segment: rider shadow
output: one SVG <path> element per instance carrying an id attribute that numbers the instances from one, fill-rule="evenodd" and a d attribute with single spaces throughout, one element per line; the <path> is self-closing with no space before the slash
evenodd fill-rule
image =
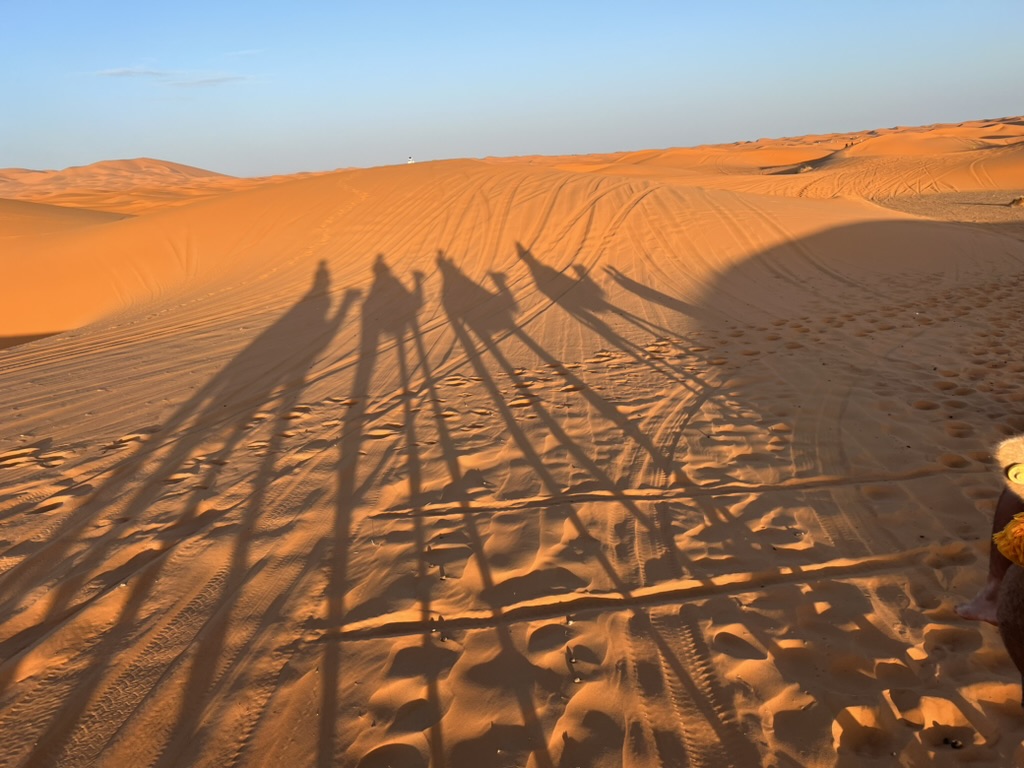
<path id="1" fill-rule="evenodd" d="M 660 338 L 673 335 L 672 330 L 635 315 L 625 309 L 610 303 L 604 291 L 590 276 L 589 272 L 581 265 L 572 265 L 577 277 L 572 277 L 542 262 L 527 248 L 518 242 L 516 246 L 518 258 L 526 265 L 538 290 L 565 311 L 580 324 L 629 357 L 636 363 L 658 374 L 692 389 L 693 382 L 669 365 L 647 355 L 643 347 L 631 341 L 612 326 L 602 315 L 609 314 L 622 318 L 644 332 Z"/>
<path id="2" fill-rule="evenodd" d="M 98 487 L 85 505 L 52 537 L 61 550 L 47 549 L 43 564 L 30 557 L 4 575 L 6 593 L 16 596 L 29 580 L 49 574 L 54 557 L 64 558 L 68 572 L 57 588 L 48 613 L 56 622 L 84 606 L 73 599 L 81 587 L 99 578 L 90 572 L 107 560 L 125 535 L 158 501 L 186 481 L 192 486 L 183 503 L 176 504 L 173 519 L 163 513 L 158 535 L 166 545 L 151 553 L 154 558 L 204 524 L 196 515 L 198 503 L 211 491 L 235 449 L 254 423 L 267 417 L 260 410 L 277 401 L 269 415 L 280 427 L 302 390 L 308 368 L 333 337 L 348 311 L 352 296 L 346 296 L 334 318 L 328 316 L 330 278 L 326 265 L 321 261 L 308 292 L 170 416 L 160 429 L 110 472 L 110 479 Z M 79 559 L 67 554 L 79 533 L 84 532 L 115 505 L 121 508 L 120 516 L 103 536 L 93 540 Z M 144 470 L 145 478 L 125 499 L 123 493 Z M 213 451 L 201 452 L 210 443 L 220 443 Z M 147 463 L 155 461 L 157 466 L 146 470 Z"/>
<path id="3" fill-rule="evenodd" d="M 544 494 L 552 499 L 551 510 L 565 515 L 576 530 L 581 544 L 597 558 L 614 589 L 626 597 L 630 597 L 630 589 L 603 553 L 587 544 L 593 539 L 572 503 L 558 501 L 566 496 L 563 484 L 553 475 L 504 396 L 485 360 L 490 360 L 516 385 L 526 385 L 519 372 L 499 346 L 500 338 L 511 336 L 520 341 L 550 366 L 575 379 L 562 363 L 545 350 L 517 324 L 515 317 L 516 302 L 502 278 L 492 275 L 499 291 L 490 291 L 467 277 L 451 260 L 439 252 L 437 262 L 443 281 L 441 302 L 457 339 L 474 368 L 477 377 L 488 393 L 507 430 L 523 457 L 533 469 Z M 530 408 L 551 434 L 581 468 L 586 470 L 600 487 L 610 492 L 654 536 L 657 524 L 623 494 L 620 487 L 566 431 L 559 418 L 550 413 L 538 399 L 530 397 Z M 604 415 L 624 427 L 611 411 L 612 405 L 591 394 L 600 402 L 595 404 Z M 514 591 L 510 584 L 495 591 L 495 597 Z"/>
<path id="4" fill-rule="evenodd" d="M 414 286 L 410 291 L 391 271 L 381 254 L 373 264 L 373 280 L 361 308 L 358 355 L 349 395 L 344 401 L 349 406 L 342 419 L 337 476 L 337 501 L 331 536 L 332 550 L 326 594 L 328 631 L 325 642 L 317 753 L 319 766 L 337 765 L 339 747 L 336 728 L 339 713 L 342 664 L 342 634 L 347 618 L 346 598 L 349 588 L 349 548 L 356 511 L 380 468 L 371 468 L 367 477 L 360 477 L 364 426 L 370 412 L 373 380 L 383 351 L 390 345 L 395 351 L 406 421 L 405 427 L 409 450 L 410 493 L 414 498 L 420 495 L 421 474 L 419 458 L 412 446 L 416 444 L 415 428 L 409 403 L 410 372 L 405 347 L 405 338 L 417 328 L 417 315 L 423 303 L 423 274 L 414 272 Z M 417 516 L 415 534 L 420 576 L 424 576 L 423 549 L 424 534 Z M 439 714 L 440 710 L 436 680 L 428 682 L 428 699 Z M 424 591 L 419 578 L 421 611 L 429 616 L 429 593 Z M 440 727 L 438 714 L 433 727 Z M 440 748 L 439 736 L 434 739 Z"/>
<path id="5" fill-rule="evenodd" d="M 282 437 L 311 369 L 344 320 L 355 294 L 350 291 L 331 316 L 330 277 L 326 263 L 320 262 L 309 290 L 294 306 L 260 334 L 201 389 L 174 412 L 164 425 L 113 470 L 110 477 L 54 538 L 67 562 L 67 574 L 54 589 L 46 618 L 7 643 L 25 646 L 38 634 L 80 612 L 118 582 L 128 580 L 126 595 L 118 616 L 91 653 L 94 661 L 82 674 L 75 689 L 82 694 L 67 700 L 39 739 L 28 762 L 58 756 L 79 728 L 93 689 L 100 684 L 146 608 L 151 592 L 176 547 L 208 532 L 234 513 L 232 552 L 228 572 L 211 603 L 209 617 L 228 615 L 248 572 L 250 546 L 277 459 L 284 448 Z M 236 460 L 239 443 L 262 421 L 268 421 L 273 432 L 266 451 L 250 479 L 252 492 L 247 503 L 225 510 L 198 512 L 201 501 L 212 493 L 225 468 Z M 218 663 L 228 624 L 214 620 L 198 644 L 203 648 L 189 674 L 190 705 L 203 698 L 213 682 L 211 672 Z M 6 574 L 5 592 L 16 584 L 23 591 L 53 568 L 54 551 L 45 551 L 45 563 L 30 557 Z M 68 553 L 77 539 L 115 505 L 121 510 L 114 524 L 79 553 Z M 101 572 L 147 525 L 155 545 L 143 549 L 118 570 Z M 199 729 L 199 706 L 194 715 L 185 710 L 178 714 L 174 744 L 182 744 Z M 144 470 L 147 476 L 132 490 L 131 482 Z M 191 487 L 175 496 L 172 490 L 184 483 Z M 154 511 L 157 503 L 167 511 Z"/>
<path id="6" fill-rule="evenodd" d="M 245 506 L 246 510 L 236 531 L 223 593 L 225 598 L 221 600 L 197 645 L 196 659 L 185 687 L 182 708 L 177 721 L 175 745 L 184 750 L 192 749 L 202 725 L 202 709 L 194 704 L 202 701 L 217 673 L 231 627 L 231 602 L 226 596 L 240 595 L 253 569 L 250 548 L 256 534 L 260 515 L 267 505 L 267 492 L 276 475 L 276 458 L 284 452 L 283 444 L 305 383 L 283 390 L 272 414 L 271 436 L 259 467 L 254 475 L 253 492 Z M 328 335 L 321 337 L 326 344 L 333 336 L 360 292 L 354 289 L 347 291 L 331 323 L 334 327 Z M 323 347 L 300 344 L 294 359 L 309 359 L 309 368 Z M 157 767 L 174 765 L 180 756 L 179 750 L 168 748 Z M 326 271 L 322 262 L 318 277 L 326 285 Z"/>
<path id="7" fill-rule="evenodd" d="M 631 278 L 614 266 L 604 266 L 605 271 L 618 285 L 632 293 L 642 300 L 655 303 L 675 312 L 689 317 L 701 322 L 707 322 L 716 318 L 707 310 L 664 293 Z"/>
<path id="8" fill-rule="evenodd" d="M 552 501 L 548 508 L 549 512 L 565 515 L 567 522 L 576 528 L 579 542 L 592 538 L 571 500 L 564 499 L 564 492 L 502 396 L 499 386 L 487 364 L 488 360 L 515 382 L 521 382 L 519 375 L 498 344 L 500 336 L 516 338 L 544 360 L 565 370 L 565 366 L 550 355 L 515 322 L 514 311 L 515 303 L 501 279 L 495 280 L 499 291 L 493 292 L 473 282 L 450 260 L 439 254 L 438 265 L 443 278 L 442 303 L 454 332 L 503 421 L 506 430 L 539 479 L 543 489 Z M 620 594 L 624 606 L 629 606 L 636 631 L 650 637 L 684 688 L 697 692 L 698 685 L 672 649 L 666 635 L 650 619 L 646 610 L 639 606 L 631 588 L 617 570 L 601 546 L 588 547 L 588 555 L 598 563 L 613 590 Z M 549 412 L 540 399 L 532 399 L 530 407 L 552 437 L 556 438 L 591 475 L 599 486 L 612 491 L 614 497 L 647 530 L 645 535 L 666 540 L 665 528 L 640 510 L 565 431 L 558 418 Z M 703 725 L 714 731 L 722 742 L 736 742 L 738 735 L 730 725 L 719 722 L 719 714 L 706 702 L 695 696 L 696 708 Z M 506 643 L 502 614 L 504 598 L 516 592 L 496 589 L 494 575 L 485 570 L 482 596 L 491 605 L 501 637 Z M 676 577 L 685 570 L 691 578 L 701 578 L 695 564 L 688 562 L 672 542 L 665 541 L 672 553 L 662 565 Z M 520 669 L 517 678 L 528 680 L 531 675 L 525 660 L 503 646 L 507 667 Z M 473 543 L 479 539 L 472 513 L 466 512 L 465 523 Z M 517 585 L 520 600 L 529 586 L 528 582 L 509 579 L 499 586 Z M 726 753 L 750 757 L 753 753 L 742 744 L 738 747 L 726 746 Z M 481 550 L 478 559 L 485 569 L 482 544 L 474 543 L 472 548 Z M 484 310 L 491 302 L 497 309 L 492 313 Z M 523 701 L 529 701 L 531 694 L 523 693 Z"/>
<path id="9" fill-rule="evenodd" d="M 687 479 L 682 468 L 626 415 L 613 404 L 601 396 L 559 359 L 527 333 L 515 319 L 517 304 L 507 285 L 504 275 L 494 272 L 490 276 L 500 292 L 494 294 L 463 275 L 450 261 L 439 256 L 439 265 L 445 282 L 444 297 L 445 307 L 450 316 L 456 316 L 486 344 L 493 348 L 492 356 L 516 380 L 520 375 L 494 343 L 502 338 L 512 335 L 568 383 L 602 417 L 622 432 L 624 438 L 640 447 L 669 482 L 676 485 L 685 483 Z M 619 491 L 619 486 L 565 434 L 561 423 L 545 410 L 540 415 L 556 435 L 562 436 L 564 445 L 576 459 L 610 490 Z M 573 280 L 527 256 L 540 271 L 550 272 L 548 288 L 551 280 L 568 281 L 575 286 L 583 285 L 589 306 L 598 306 L 597 300 L 603 301 L 603 291 L 589 279 Z M 482 308 L 493 307 L 493 312 Z M 472 311 L 462 311 L 466 306 Z M 521 250 L 519 255 L 529 254 Z"/>
<path id="10" fill-rule="evenodd" d="M 518 649 L 513 640 L 510 625 L 504 614 L 506 590 L 497 584 L 485 548 L 484 538 L 477 523 L 476 514 L 465 494 L 458 494 L 454 501 L 462 516 L 462 524 L 483 585 L 479 595 L 490 610 L 500 651 L 494 668 L 506 671 L 492 684 L 509 691 L 517 700 L 524 726 L 516 726 L 504 737 L 527 743 L 540 768 L 553 768 L 545 734 L 534 703 L 534 685 L 557 690 L 557 682 L 548 671 L 534 666 Z M 468 278 L 439 250 L 436 261 L 443 280 L 441 302 L 456 334 L 477 374 L 500 403 L 500 398 L 477 350 L 468 337 L 467 327 L 490 341 L 513 328 L 516 304 L 506 286 L 499 282 L 498 292 L 489 291 Z M 461 467 L 459 450 L 445 418 L 423 341 L 417 329 L 415 341 L 431 404 L 433 419 L 451 487 L 458 488 L 465 484 L 465 474 Z M 462 744 L 451 754 L 452 764 L 476 764 L 478 756 L 495 753 L 494 741 L 500 737 L 501 726 L 493 726 L 488 733 L 471 742 Z"/>

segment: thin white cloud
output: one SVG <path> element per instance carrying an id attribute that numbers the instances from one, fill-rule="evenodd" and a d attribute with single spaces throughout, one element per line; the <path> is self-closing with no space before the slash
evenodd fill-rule
<path id="1" fill-rule="evenodd" d="M 163 78 L 168 77 L 171 73 L 165 71 L 150 69 L 142 67 L 125 67 L 121 68 L 114 68 L 100 71 L 95 74 L 102 77 L 142 77 Z"/>
<path id="2" fill-rule="evenodd" d="M 194 77 L 190 79 L 173 81 L 169 84 L 179 87 L 206 87 L 247 80 L 252 79 L 245 76 L 224 74 L 226 75 L 214 75 Z"/>
<path id="3" fill-rule="evenodd" d="M 251 77 L 227 72 L 214 72 L 195 70 L 162 70 L 138 66 L 107 69 L 95 72 L 95 76 L 115 78 L 148 78 L 164 85 L 179 87 L 207 87 L 220 85 L 252 79 Z"/>

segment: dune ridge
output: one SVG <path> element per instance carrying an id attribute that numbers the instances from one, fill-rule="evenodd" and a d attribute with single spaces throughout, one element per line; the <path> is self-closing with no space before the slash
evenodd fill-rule
<path id="1" fill-rule="evenodd" d="M 1006 765 L 1023 758 L 1019 679 L 993 627 L 962 621 L 952 609 L 983 583 L 990 517 L 999 488 L 989 449 L 1002 437 L 1024 430 L 1023 353 L 1015 343 L 1024 250 L 1008 205 L 992 221 L 978 194 L 1009 201 L 1021 184 L 1020 119 L 598 157 L 457 160 L 226 184 L 180 205 L 149 205 L 147 167 L 126 167 L 125 209 L 138 189 L 144 204 L 133 216 L 65 223 L 70 207 L 0 207 L 0 241 L 14 280 L 0 284 L 0 338 L 52 335 L 0 350 L 0 521 L 0 765 L 654 766 L 663 765 Z M 60 195 L 98 195 L 67 181 Z"/>
<path id="2" fill-rule="evenodd" d="M 51 172 L 18 168 L 0 169 L 0 198 L 51 204 L 69 208 L 84 208 L 119 214 L 135 215 L 167 207 L 187 204 L 195 200 L 268 182 L 282 177 L 255 179 L 239 178 L 187 165 L 149 158 L 138 158 L 125 160 L 108 160 Z"/>

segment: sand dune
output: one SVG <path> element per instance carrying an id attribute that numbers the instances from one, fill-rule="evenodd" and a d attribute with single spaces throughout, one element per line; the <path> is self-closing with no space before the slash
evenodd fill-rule
<path id="1" fill-rule="evenodd" d="M 60 182 L 60 196 L 141 195 L 133 217 L 26 202 L 31 183 L 7 178 L 0 218 L 6 281 L 0 284 L 0 338 L 54 335 L 0 350 L 0 603 L 0 765 L 723 766 L 1011 764 L 1024 758 L 1020 681 L 993 627 L 962 621 L 952 609 L 981 585 L 998 479 L 988 451 L 1000 437 L 1024 430 L 1024 353 L 1016 343 L 1024 249 L 1012 219 L 971 218 L 979 193 L 1007 201 L 1021 192 L 1023 121 L 1005 120 L 610 156 L 436 162 L 243 183 L 153 206 L 150 166 L 124 166 L 123 187 Z M 166 182 L 172 191 L 206 179 Z"/>
<path id="2" fill-rule="evenodd" d="M 25 169 L 0 169 L 0 198 L 46 203 L 67 207 L 95 209 L 101 211 L 134 215 L 160 208 L 185 204 L 195 200 L 264 183 L 271 179 L 240 179 L 190 166 L 147 158 L 130 160 L 103 161 L 84 166 L 68 168 L 60 171 L 37 171 Z"/>
<path id="3" fill-rule="evenodd" d="M 5 199 L 0 199 L 0 237 L 9 242 L 11 238 L 50 233 L 118 220 L 124 216 L 108 212 Z"/>
<path id="4" fill-rule="evenodd" d="M 875 199 L 914 195 L 1019 188 L 1024 182 L 1024 120 L 1008 119 L 997 123 L 990 121 L 909 129 L 891 129 L 848 134 L 768 140 L 731 145 L 626 153 L 586 159 L 574 158 L 532 159 L 536 163 L 549 163 L 578 172 L 592 171 L 644 177 L 676 177 L 691 185 L 775 195 L 830 198 L 841 195 Z"/>

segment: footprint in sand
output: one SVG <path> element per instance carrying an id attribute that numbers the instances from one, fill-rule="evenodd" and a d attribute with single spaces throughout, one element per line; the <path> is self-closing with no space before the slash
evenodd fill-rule
<path id="1" fill-rule="evenodd" d="M 841 760 L 844 753 L 866 759 L 876 759 L 890 757 L 895 754 L 899 743 L 896 738 L 895 730 L 897 725 L 891 718 L 883 716 L 877 707 L 860 705 L 848 707 L 839 712 L 832 724 L 833 744 Z"/>
<path id="2" fill-rule="evenodd" d="M 68 456 L 67 454 L 59 452 L 52 452 L 54 453 L 42 454 L 37 457 L 37 461 L 39 465 L 45 468 L 53 468 L 61 465 L 67 460 Z"/>
<path id="3" fill-rule="evenodd" d="M 94 488 L 91 484 L 83 484 L 70 487 L 44 500 L 37 506 L 25 510 L 25 513 L 34 515 L 54 511 L 63 507 L 76 498 L 90 494 Z"/>
<path id="4" fill-rule="evenodd" d="M 27 464 L 33 463 L 38 453 L 38 448 L 33 447 L 31 448 L 19 449 L 0 454 L 0 469 L 11 468 Z"/>
<path id="5" fill-rule="evenodd" d="M 246 423 L 245 428 L 247 430 L 251 430 L 256 428 L 270 416 L 266 413 L 257 413 Z"/>
<path id="6" fill-rule="evenodd" d="M 960 455 L 947 453 L 939 456 L 937 460 L 943 466 L 952 469 L 957 469 L 964 468 L 970 465 L 970 460 Z"/>
<path id="7" fill-rule="evenodd" d="M 57 510 L 64 506 L 67 499 L 53 499 L 32 509 L 27 510 L 26 514 L 35 515 Z"/>
<path id="8" fill-rule="evenodd" d="M 67 454 L 57 451 L 43 452 L 49 449 L 48 445 L 38 445 L 12 450 L 0 455 L 0 469 L 14 468 L 27 465 L 35 465 L 47 468 L 57 467 L 65 462 L 67 458 Z M 47 440 L 45 444 L 51 442 Z"/>
<path id="9" fill-rule="evenodd" d="M 229 461 L 215 456 L 199 455 L 195 457 L 196 462 L 201 464 L 219 466 L 226 466 Z"/>
<path id="10" fill-rule="evenodd" d="M 312 411 L 312 407 L 308 405 L 297 405 L 284 417 L 288 420 L 294 420 L 304 418 Z"/>
<path id="11" fill-rule="evenodd" d="M 402 425 L 395 423 L 387 423 L 376 428 L 368 430 L 364 433 L 364 437 L 375 440 L 382 439 L 393 436 L 402 430 Z"/>
<path id="12" fill-rule="evenodd" d="M 352 398 L 342 398 L 335 396 L 330 396 L 325 398 L 325 402 L 337 405 L 342 405 L 349 406 L 355 404 L 356 400 Z"/>
<path id="13" fill-rule="evenodd" d="M 134 443 L 140 442 L 145 439 L 146 435 L 140 432 L 137 432 L 122 436 L 109 445 L 104 446 L 103 450 L 107 451 L 120 450 L 128 447 Z"/>
<path id="14" fill-rule="evenodd" d="M 940 697 L 923 695 L 910 689 L 894 688 L 885 691 L 883 695 L 887 705 L 899 723 L 912 729 L 918 741 L 931 751 L 971 749 L 970 758 L 972 762 L 978 759 L 977 748 L 983 747 L 984 739 L 972 725 L 970 720 L 959 706 L 951 700 Z"/>
<path id="15" fill-rule="evenodd" d="M 961 421 L 949 421 L 944 425 L 946 433 L 951 437 L 956 438 L 968 438 L 974 436 L 974 430 L 972 425 L 967 422 Z"/>
<path id="16" fill-rule="evenodd" d="M 528 633 L 527 642 L 527 648 L 530 653 L 540 653 L 563 649 L 577 634 L 577 631 L 562 622 L 549 622 L 536 627 L 531 627 Z"/>
<path id="17" fill-rule="evenodd" d="M 764 660 L 768 658 L 767 652 L 745 639 L 732 632 L 723 630 L 716 633 L 712 641 L 712 648 L 717 651 L 733 658 L 747 660 Z"/>
<path id="18" fill-rule="evenodd" d="M 923 635 L 923 647 L 925 652 L 930 659 L 938 661 L 948 656 L 966 656 L 981 647 L 983 640 L 981 633 L 977 629 L 935 624 L 930 624 L 925 629 Z"/>

